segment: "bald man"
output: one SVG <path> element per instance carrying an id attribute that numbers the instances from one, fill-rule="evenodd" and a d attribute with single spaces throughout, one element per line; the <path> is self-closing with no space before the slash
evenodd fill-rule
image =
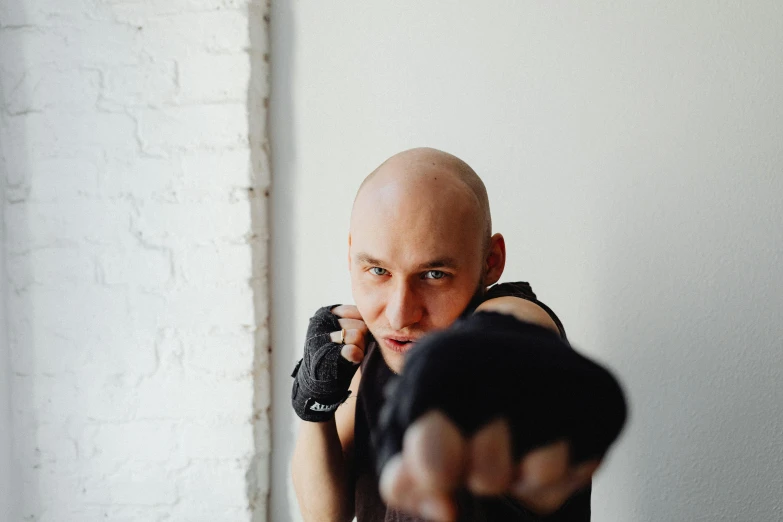
<path id="1" fill-rule="evenodd" d="M 511 327 L 504 339 L 526 339 L 525 345 L 566 344 L 563 326 L 552 310 L 538 300 L 527 282 L 498 284 L 507 258 L 503 235 L 493 234 L 487 192 L 481 180 L 465 162 L 442 151 L 424 148 L 404 151 L 387 160 L 363 181 L 352 210 L 348 240 L 348 259 L 354 304 L 322 308 L 311 321 L 304 357 L 294 372 L 293 406 L 302 418 L 292 462 L 293 483 L 305 521 L 350 521 L 356 515 L 358 522 L 434 520 L 532 520 L 585 521 L 590 519 L 590 481 L 601 460 L 595 457 L 574 462 L 570 440 L 560 437 L 515 456 L 512 412 L 504 418 L 502 410 L 485 424 L 467 430 L 446 408 L 432 408 L 394 427 L 379 417 L 382 408 L 391 409 L 384 417 L 398 419 L 407 399 L 426 403 L 431 377 L 405 372 L 406 354 L 425 359 L 438 350 L 438 335 L 449 335 L 456 322 L 482 315 L 487 324 L 461 327 L 489 333 Z M 383 389 L 396 378 L 419 395 L 414 399 L 403 398 L 407 390 L 399 390 L 386 400 Z M 387 458 L 380 456 L 378 445 L 395 430 L 399 431 Z M 469 344 L 460 348 L 470 357 L 483 357 Z M 508 360 L 524 373 L 527 363 Z M 476 383 L 493 375 L 475 375 Z M 513 321 L 497 322 L 499 314 Z M 518 330 L 528 337 L 514 337 Z M 348 398 L 348 389 L 358 392 Z"/>

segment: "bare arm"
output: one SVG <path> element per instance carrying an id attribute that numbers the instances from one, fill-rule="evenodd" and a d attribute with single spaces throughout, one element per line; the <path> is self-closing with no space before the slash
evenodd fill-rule
<path id="1" fill-rule="evenodd" d="M 354 418 L 356 402 L 355 392 L 346 402 L 337 409 L 334 419 L 324 422 L 309 422 L 301 421 L 292 460 L 292 480 L 304 521 L 333 522 L 351 521 L 354 516 L 354 492 L 351 478 L 353 467 Z M 360 369 L 355 375 L 351 384 L 351 390 L 358 390 L 361 374 Z"/>

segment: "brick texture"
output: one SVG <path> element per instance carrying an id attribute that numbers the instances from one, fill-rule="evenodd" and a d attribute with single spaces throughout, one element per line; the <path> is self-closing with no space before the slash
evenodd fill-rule
<path id="1" fill-rule="evenodd" d="M 265 122 L 267 87 L 266 4 L 248 0 L 0 0 L 0 172 L 4 179 L 4 264 L 7 336 L 10 355 L 12 454 L 20 476 L 14 478 L 12 521 L 266 521 L 269 441 L 269 391 L 267 314 L 266 203 L 269 182 Z"/>

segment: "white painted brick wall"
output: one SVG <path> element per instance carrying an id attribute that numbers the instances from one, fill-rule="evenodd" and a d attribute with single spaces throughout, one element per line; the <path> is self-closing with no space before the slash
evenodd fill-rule
<path id="1" fill-rule="evenodd" d="M 266 197 L 269 180 L 265 143 L 266 51 L 266 4 L 243 0 L 0 0 L 0 171 L 4 177 L 5 265 L 7 332 L 11 366 L 12 452 L 15 466 L 12 519 L 46 522 L 131 521 L 261 521 L 266 519 L 269 441 L 269 394 L 266 275 Z"/>
<path id="2" fill-rule="evenodd" d="M 5 261 L 5 232 L 4 217 L 5 199 L 0 196 L 0 520 L 11 520 L 11 502 L 12 494 L 11 487 L 12 477 L 16 475 L 12 469 L 11 450 L 11 438 L 10 357 L 6 321 L 6 306 L 7 284 Z M 0 194 L 5 193 L 5 178 L 0 174 Z M 0 155 L 0 172 L 4 171 L 4 164 Z"/>

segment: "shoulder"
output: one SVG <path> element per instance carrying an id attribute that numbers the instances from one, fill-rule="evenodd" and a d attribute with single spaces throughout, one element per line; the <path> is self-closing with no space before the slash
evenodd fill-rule
<path id="1" fill-rule="evenodd" d="M 561 336 L 561 331 L 556 323 L 547 311 L 535 302 L 521 297 L 508 295 L 487 299 L 476 308 L 476 312 L 488 311 L 511 315 L 522 321 L 538 325 L 549 329 Z"/>
<path id="2" fill-rule="evenodd" d="M 512 315 L 521 320 L 539 325 L 557 332 L 565 342 L 568 342 L 564 326 L 553 310 L 537 298 L 529 282 L 520 282 L 509 282 L 497 284 L 489 288 L 483 297 L 483 301 L 474 311 L 493 311 Z"/>

